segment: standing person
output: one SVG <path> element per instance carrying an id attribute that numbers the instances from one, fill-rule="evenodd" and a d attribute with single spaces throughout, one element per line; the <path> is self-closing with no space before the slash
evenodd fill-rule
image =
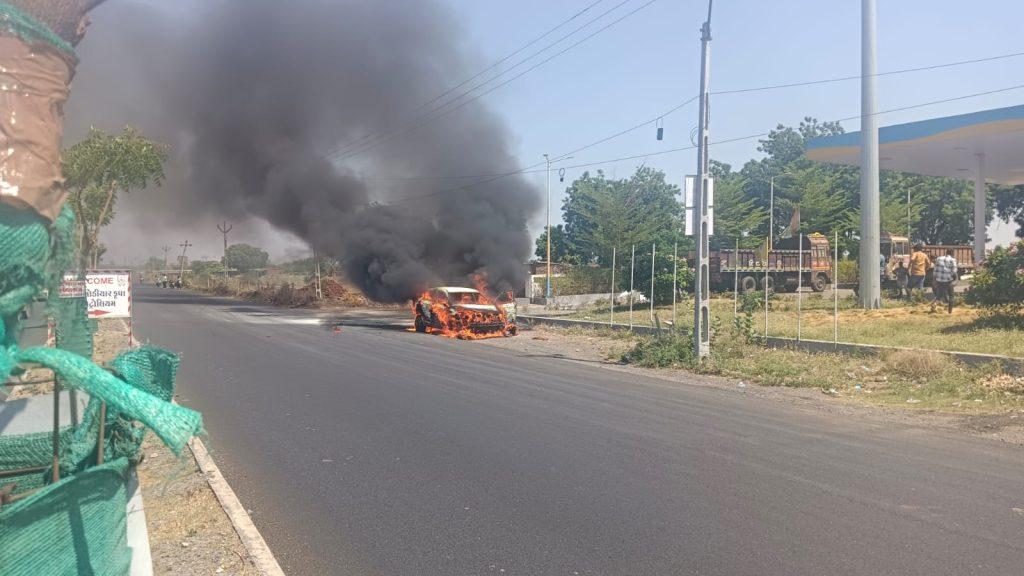
<path id="1" fill-rule="evenodd" d="M 924 280 L 928 271 L 933 265 L 931 260 L 927 254 L 923 252 L 923 245 L 920 243 L 914 245 L 912 253 L 910 257 L 908 286 L 908 297 L 915 290 L 920 290 L 923 294 L 924 288 Z"/>
<path id="2" fill-rule="evenodd" d="M 895 271 L 897 286 L 897 297 L 901 299 L 909 295 L 908 286 L 909 272 L 902 258 L 899 258 L 896 267 Z"/>
<path id="3" fill-rule="evenodd" d="M 936 300 L 940 302 L 944 300 L 948 302 L 948 313 L 951 314 L 954 306 L 954 285 L 958 276 L 958 272 L 957 263 L 954 257 L 954 251 L 948 248 L 945 255 L 938 257 L 935 261 L 933 276 L 934 283 L 933 289 Z"/>

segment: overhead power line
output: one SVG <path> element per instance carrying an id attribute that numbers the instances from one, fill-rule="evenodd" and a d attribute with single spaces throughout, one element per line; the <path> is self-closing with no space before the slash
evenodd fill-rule
<path id="1" fill-rule="evenodd" d="M 889 71 L 878 73 L 872 76 L 879 77 L 925 71 L 994 61 L 1017 57 L 1024 56 L 1024 51 L 973 59 Z M 723 95 L 745 93 L 824 84 L 861 79 L 864 75 L 852 75 L 840 77 L 789 83 L 726 90 L 711 92 L 712 95 Z"/>
<path id="2" fill-rule="evenodd" d="M 639 6 L 566 47 L 515 75 L 455 106 L 430 117 L 433 112 L 439 111 L 458 100 L 461 96 L 453 99 L 437 107 L 423 115 L 420 120 L 414 120 L 406 124 L 395 131 L 348 153 L 341 154 L 337 159 L 344 160 L 357 156 L 394 138 L 419 128 L 461 109 L 467 105 L 500 88 L 560 56 L 654 3 L 658 0 L 649 0 Z M 488 80 L 465 92 L 462 96 L 468 95 L 492 80 Z M 632 0 L 625 0 L 611 9 L 617 8 Z M 527 60 L 547 49 L 546 48 L 525 59 Z M 591 21 L 592 22 L 602 17 L 610 11 L 606 12 Z M 570 37 L 575 31 L 562 38 Z M 589 22 L 577 30 L 587 26 Z M 557 44 L 560 40 L 550 46 Z"/>
<path id="3" fill-rule="evenodd" d="M 696 100 L 698 96 L 693 96 L 656 116 L 608 136 L 557 156 L 553 161 L 569 156 L 614 139 L 643 127 L 653 124 L 679 110 Z M 1015 52 L 973 59 L 900 69 L 878 73 L 877 76 L 887 76 L 946 68 L 1024 56 L 1024 52 Z M 800 82 L 734 89 L 710 93 L 714 95 L 747 93 L 838 82 L 863 78 L 860 74 L 841 77 Z M 498 174 L 486 174 L 439 176 L 375 177 L 366 180 L 389 181 L 448 180 L 487 178 Z M 541 162 L 530 167 L 531 168 L 544 164 Z M 508 172 L 512 175 L 520 172 Z M 851 117 L 842 121 L 855 118 Z"/>
<path id="4" fill-rule="evenodd" d="M 413 109 L 409 114 L 414 114 L 452 93 L 516 56 L 564 26 L 575 20 L 605 0 L 596 0 L 574 14 L 527 43 L 483 69 L 437 96 Z M 369 132 L 355 139 L 341 145 L 328 155 L 339 154 L 344 152 L 351 147 L 381 133 L 382 132 Z"/>
<path id="5" fill-rule="evenodd" d="M 545 170 L 534 170 L 538 166 L 545 163 L 541 162 L 521 169 L 502 173 L 481 176 L 485 178 L 479 181 L 420 195 L 399 199 L 390 204 L 394 204 L 438 196 L 467 189 L 492 182 L 505 177 L 535 173 L 541 173 Z M 880 115 L 946 103 L 1016 90 L 1024 89 L 1024 83 L 1012 86 L 915 104 L 878 111 L 874 115 Z M 663 155 L 696 149 L 695 145 L 681 147 L 651 152 L 647 152 L 597 161 L 581 163 L 563 167 L 567 169 L 577 169 Z M 771 132 L 760 132 L 760 133 L 714 141 L 710 143 L 712 146 L 754 139 L 768 136 Z M 861 118 L 861 114 L 857 114 L 835 120 L 835 122 L 844 122 Z"/>

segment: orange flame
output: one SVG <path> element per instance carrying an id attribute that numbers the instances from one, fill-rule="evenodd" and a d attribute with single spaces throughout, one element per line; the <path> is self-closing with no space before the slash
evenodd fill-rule
<path id="1" fill-rule="evenodd" d="M 495 311 L 474 310 L 452 306 L 447 302 L 435 302 L 428 291 L 423 293 L 412 305 L 413 316 L 419 316 L 417 308 L 421 303 L 430 302 L 430 315 L 434 320 L 425 326 L 426 332 L 452 338 L 472 340 L 501 337 L 515 334 L 515 325 L 509 321 L 504 308 L 490 296 L 485 276 L 478 274 L 473 277 L 475 287 L 479 293 L 479 303 L 493 306 Z M 482 327 L 494 327 L 486 330 Z"/>

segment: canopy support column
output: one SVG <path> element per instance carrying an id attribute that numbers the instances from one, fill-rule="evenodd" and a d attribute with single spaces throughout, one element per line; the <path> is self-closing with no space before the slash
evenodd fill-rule
<path id="1" fill-rule="evenodd" d="M 979 153 L 975 155 L 976 161 L 974 196 L 974 261 L 976 264 L 982 261 L 985 255 L 987 210 L 984 165 L 984 154 Z"/>

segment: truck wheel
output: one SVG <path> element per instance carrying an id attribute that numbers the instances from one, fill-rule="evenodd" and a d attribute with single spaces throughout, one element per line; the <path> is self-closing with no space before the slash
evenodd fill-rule
<path id="1" fill-rule="evenodd" d="M 752 292 L 757 290 L 757 280 L 752 276 L 747 276 L 741 277 L 740 287 L 740 291 L 745 292 Z"/>
<path id="2" fill-rule="evenodd" d="M 771 275 L 760 279 L 760 286 L 762 290 L 773 291 L 774 289 L 774 279 Z"/>
<path id="3" fill-rule="evenodd" d="M 811 284 L 812 291 L 817 292 L 823 292 L 827 285 L 827 279 L 825 275 L 822 274 L 818 274 L 813 277 Z"/>
<path id="4" fill-rule="evenodd" d="M 414 321 L 415 331 L 421 333 L 426 332 L 426 323 L 421 315 L 416 315 Z"/>

